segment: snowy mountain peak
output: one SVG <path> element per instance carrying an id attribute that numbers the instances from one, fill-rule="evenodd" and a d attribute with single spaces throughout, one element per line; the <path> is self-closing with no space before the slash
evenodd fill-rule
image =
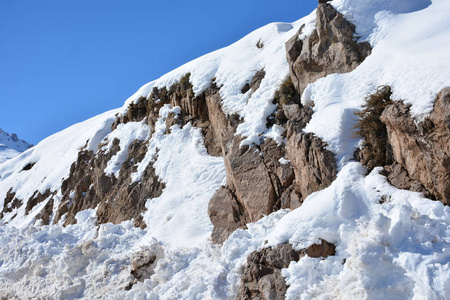
<path id="1" fill-rule="evenodd" d="M 18 138 L 18 137 L 15 133 L 9 134 L 0 128 L 0 163 L 1 163 L 18 155 L 22 152 L 32 147 L 32 145 L 23 140 Z"/>

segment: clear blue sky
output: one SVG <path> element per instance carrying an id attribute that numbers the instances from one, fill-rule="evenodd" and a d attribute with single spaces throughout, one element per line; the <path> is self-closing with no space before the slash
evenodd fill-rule
<path id="1" fill-rule="evenodd" d="M 35 144 L 44 138 L 69 126 L 108 110 L 122 106 L 123 102 L 142 85 L 185 63 L 202 55 L 231 44 L 252 31 L 271 22 L 292 22 L 310 13 L 316 6 L 316 0 L 286 0 L 202 1 L 84 0 L 28 0 L 0 0 L 0 128 L 10 133 L 17 133 L 19 137 Z"/>

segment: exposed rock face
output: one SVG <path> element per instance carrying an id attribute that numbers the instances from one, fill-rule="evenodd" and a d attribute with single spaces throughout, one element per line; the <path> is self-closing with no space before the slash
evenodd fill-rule
<path id="1" fill-rule="evenodd" d="M 103 172 L 108 162 L 119 150 L 119 140 L 115 139 L 111 149 L 107 154 L 100 150 L 96 155 L 91 151 L 80 151 L 77 161 L 72 165 L 69 178 L 62 183 L 62 200 L 55 221 L 56 222 L 67 212 L 65 225 L 76 223 L 75 214 L 82 210 L 99 206 L 97 212 L 98 223 L 104 223 L 111 222 L 115 224 L 134 218 L 136 226 L 145 227 L 141 214 L 145 209 L 145 203 L 147 199 L 157 197 L 161 194 L 164 187 L 156 175 L 151 162 L 146 168 L 143 178 L 140 182 L 132 182 L 130 174 L 136 171 L 135 165 L 144 158 L 147 148 L 145 143 L 137 140 L 131 143 L 126 161 L 122 164 L 118 179 L 114 175 L 108 176 Z"/>
<path id="2" fill-rule="evenodd" d="M 254 92 L 260 87 L 261 83 L 261 82 L 264 78 L 266 73 L 265 72 L 264 70 L 260 70 L 254 75 L 250 83 L 245 84 L 241 91 L 243 93 L 245 93 L 251 89 L 252 91 L 253 92 Z"/>
<path id="3" fill-rule="evenodd" d="M 108 162 L 120 149 L 120 141 L 116 139 L 112 143 L 111 149 L 107 152 L 100 151 L 95 154 L 91 151 L 80 151 L 77 161 L 72 165 L 69 178 L 62 183 L 62 190 L 63 198 L 55 219 L 56 222 L 67 212 L 65 224 L 72 224 L 76 222 L 75 218 L 76 212 L 89 208 L 95 208 L 98 204 L 97 215 L 98 223 L 104 223 L 108 222 L 117 223 L 133 218 L 135 219 L 135 226 L 143 227 L 147 226 L 142 219 L 142 213 L 145 209 L 145 203 L 147 199 L 160 196 L 165 186 L 156 175 L 152 163 L 147 166 L 140 182 L 132 182 L 130 175 L 136 171 L 136 164 L 143 160 L 147 151 L 147 146 L 144 142 L 136 140 L 129 145 L 127 158 L 121 167 L 118 179 L 114 175 L 108 176 L 103 172 Z M 131 104 L 126 114 L 117 118 L 112 127 L 114 131 L 118 124 L 133 121 L 141 121 L 147 118 L 148 125 L 154 125 L 158 117 L 159 110 L 165 103 L 181 107 L 181 114 L 177 116 L 169 115 L 165 122 L 169 126 L 176 124 L 183 126 L 190 121 L 195 126 L 202 129 L 205 139 L 205 145 L 210 155 L 222 155 L 222 140 L 233 136 L 234 130 L 240 122 L 235 116 L 225 116 L 220 107 L 220 96 L 214 82 L 207 91 L 196 97 L 192 91 L 192 86 L 189 82 L 189 73 L 178 82 L 168 90 L 155 88 L 148 98 L 140 97 L 136 104 Z"/>
<path id="4" fill-rule="evenodd" d="M 3 218 L 5 213 L 9 213 L 13 211 L 14 209 L 19 208 L 22 204 L 23 203 L 21 199 L 16 198 L 16 193 L 12 191 L 12 187 L 7 193 L 5 198 L 4 201 L 2 212 L 0 212 L 0 218 Z"/>
<path id="5" fill-rule="evenodd" d="M 54 202 L 53 197 L 56 193 L 47 190 L 42 193 L 36 190 L 31 197 L 27 200 L 25 208 L 25 213 L 26 215 L 38 204 L 46 200 L 51 197 L 39 214 L 36 217 L 36 219 L 40 219 L 43 225 L 47 225 L 50 223 L 50 219 L 52 212 Z M 0 218 L 3 218 L 5 213 L 9 213 L 18 208 L 22 205 L 23 202 L 24 201 L 16 197 L 16 193 L 12 191 L 12 187 L 7 193 L 6 197 L 4 201 L 4 206 L 2 211 L 0 214 Z"/>
<path id="6" fill-rule="evenodd" d="M 223 146 L 228 179 L 227 186 L 219 191 L 210 202 L 209 210 L 214 227 L 213 240 L 220 243 L 236 228 L 243 227 L 245 223 L 256 221 L 264 215 L 281 208 L 297 208 L 307 196 L 330 185 L 335 178 L 337 171 L 334 155 L 326 149 L 326 144 L 317 137 L 301 132 L 312 117 L 312 108 L 300 104 L 300 96 L 307 84 L 329 74 L 349 72 L 358 66 L 370 52 L 369 43 L 355 43 L 355 26 L 348 22 L 330 5 L 322 0 L 317 10 L 317 30 L 302 42 L 297 35 L 286 43 L 287 58 L 290 66 L 290 77 L 284 82 L 275 96 L 274 102 L 279 105 L 278 110 L 268 120 L 268 127 L 276 124 L 284 128 L 287 141 L 287 146 L 268 153 L 267 149 L 274 149 L 278 147 L 267 147 L 267 140 L 259 147 L 239 147 L 241 140 L 238 136 Z M 279 159 L 290 159 L 286 164 L 281 164 Z"/>
<path id="7" fill-rule="evenodd" d="M 239 146 L 243 138 L 236 136 L 224 146 L 225 148 L 225 163 L 227 175 L 227 185 L 216 193 L 210 201 L 209 212 L 214 228 L 212 236 L 214 242 L 221 243 L 237 228 L 244 227 L 246 223 L 254 222 L 266 215 L 281 208 L 282 204 L 281 197 L 285 195 L 285 203 L 290 203 L 291 193 L 284 193 L 288 190 L 292 190 L 291 186 L 294 180 L 294 172 L 289 162 L 282 164 L 280 159 L 285 157 L 286 153 L 284 146 L 278 146 L 275 141 L 268 139 L 259 146 Z"/>
<path id="8" fill-rule="evenodd" d="M 393 156 L 396 163 L 402 166 L 410 178 L 419 182 L 432 194 L 445 204 L 450 205 L 450 94 L 450 88 L 446 88 L 440 92 L 436 100 L 433 112 L 421 122 L 416 123 L 410 115 L 409 107 L 402 102 L 395 102 L 394 104 L 387 106 L 381 116 L 381 121 L 386 125 L 389 138 L 389 142 L 392 148 Z M 390 181 L 400 187 L 402 186 L 398 181 L 392 180 Z M 415 182 L 414 186 L 418 186 Z"/>
<path id="9" fill-rule="evenodd" d="M 52 195 L 53 194 L 49 191 L 51 190 L 47 190 L 43 193 L 41 193 L 37 191 L 35 191 L 33 195 L 28 199 L 27 204 L 25 208 L 25 214 L 27 215 L 32 209 L 34 207 L 38 204 L 42 202 Z"/>
<path id="10" fill-rule="evenodd" d="M 386 176 L 391 184 L 396 187 L 400 189 L 404 189 L 422 193 L 428 198 L 434 200 L 436 199 L 435 195 L 431 194 L 419 181 L 414 179 L 410 177 L 407 171 L 398 163 L 395 162 L 390 165 L 385 165 L 382 174 Z"/>
<path id="11" fill-rule="evenodd" d="M 334 154 L 326 149 L 326 144 L 322 140 L 310 133 L 295 133 L 288 139 L 287 154 L 294 168 L 296 185 L 295 186 L 303 199 L 312 193 L 327 187 L 333 182 L 336 177 L 337 171 Z"/>
<path id="12" fill-rule="evenodd" d="M 292 244 L 282 244 L 275 248 L 265 248 L 260 251 L 254 251 L 249 256 L 241 280 L 241 285 L 237 295 L 236 299 L 247 300 L 253 299 L 276 300 L 280 300 L 285 299 L 285 295 L 288 287 L 281 273 L 281 269 L 287 268 L 292 261 L 298 262 L 305 255 L 316 258 L 321 257 L 327 257 L 331 255 L 335 255 L 335 246 L 323 240 L 320 245 L 314 244 L 306 249 L 298 250 L 293 249 Z"/>
<path id="13" fill-rule="evenodd" d="M 371 52 L 371 46 L 367 43 L 357 43 L 355 35 L 355 26 L 349 22 L 329 4 L 324 1 L 320 1 L 317 9 L 316 30 L 303 41 L 298 37 L 303 29 L 286 43 L 287 56 L 290 67 L 290 72 L 291 78 L 298 92 L 302 94 L 306 86 L 320 78 L 333 73 L 344 73 L 349 72 L 356 68 Z"/>

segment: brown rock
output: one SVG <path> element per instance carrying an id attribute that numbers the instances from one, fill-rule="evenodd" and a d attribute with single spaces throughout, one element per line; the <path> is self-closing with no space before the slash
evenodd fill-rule
<path id="1" fill-rule="evenodd" d="M 320 78 L 333 73 L 344 73 L 349 72 L 356 68 L 370 53 L 371 49 L 369 43 L 357 43 L 355 35 L 355 26 L 349 22 L 329 4 L 324 1 L 320 1 L 316 13 L 316 30 L 309 36 L 305 40 L 301 41 L 298 37 L 303 29 L 303 26 L 298 33 L 286 43 L 287 58 L 290 66 L 290 76 L 298 92 L 302 94 L 306 86 Z"/>
<path id="2" fill-rule="evenodd" d="M 294 180 L 294 172 L 290 164 L 282 164 L 278 161 L 286 154 L 284 146 L 279 146 L 271 139 L 266 140 L 260 147 L 255 146 L 251 147 L 245 146 L 240 147 L 242 137 L 234 136 L 225 146 L 225 163 L 227 174 L 227 185 L 217 192 L 210 201 L 209 210 L 211 220 L 214 226 L 212 237 L 214 242 L 221 243 L 237 228 L 245 228 L 245 223 L 254 222 L 276 210 L 280 209 L 282 196 L 285 191 L 290 188 Z M 289 199 L 292 195 L 284 193 L 285 203 L 292 203 Z"/>
<path id="3" fill-rule="evenodd" d="M 18 208 L 22 205 L 23 201 L 20 199 L 16 197 L 16 192 L 13 192 L 13 188 L 10 188 L 8 191 L 4 200 L 3 208 L 1 212 L 0 213 L 0 219 L 3 218 L 5 213 L 9 213 Z"/>
<path id="4" fill-rule="evenodd" d="M 450 102 L 450 88 L 446 88 L 440 92 L 435 102 L 434 109 L 430 115 L 421 122 L 416 124 L 413 118 L 410 116 L 409 107 L 401 102 L 397 102 L 387 107 L 381 116 L 382 122 L 386 124 L 389 140 L 395 161 L 405 169 L 409 177 L 421 183 L 428 191 L 445 204 L 450 204 Z"/>
<path id="5" fill-rule="evenodd" d="M 306 254 L 310 257 L 316 258 L 320 257 L 324 257 L 325 258 L 329 256 L 334 256 L 336 252 L 336 248 L 335 245 L 324 240 L 321 240 L 321 244 L 314 244 L 306 249 Z"/>
<path id="6" fill-rule="evenodd" d="M 302 199 L 304 199 L 313 192 L 323 189 L 329 186 L 336 177 L 337 171 L 334 154 L 326 149 L 326 143 L 311 133 L 296 132 L 288 139 L 287 150 L 287 155 L 290 160 L 295 172 L 295 186 L 297 190 L 301 195 Z"/>
<path id="7" fill-rule="evenodd" d="M 227 176 L 229 184 L 235 187 L 235 193 L 236 197 L 241 203 L 249 218 L 250 223 L 259 219 L 264 215 L 270 214 L 275 201 L 275 190 L 273 185 L 267 168 L 264 163 L 259 150 L 255 147 L 250 147 L 246 146 L 240 147 L 241 138 L 236 138 L 231 141 L 230 149 L 225 158 L 225 163 L 227 172 Z"/>
<path id="8" fill-rule="evenodd" d="M 35 191 L 32 196 L 28 199 L 25 209 L 25 215 L 26 215 L 38 204 L 42 202 L 55 193 L 51 193 L 49 189 L 47 189 L 44 193 L 38 192 L 40 191 Z"/>
<path id="9" fill-rule="evenodd" d="M 321 257 L 325 258 L 329 256 L 335 255 L 335 245 L 321 239 L 321 244 L 314 244 L 306 249 L 298 250 L 293 249 L 292 244 L 284 244 L 280 245 L 275 248 L 264 248 L 260 251 L 255 251 L 250 254 L 247 259 L 247 263 L 241 278 L 241 284 L 236 299 L 248 300 L 252 299 L 279 300 L 285 299 L 285 295 L 288 287 L 281 273 L 281 269 L 287 268 L 292 261 L 298 262 L 305 255 L 316 258 Z"/>
<path id="10" fill-rule="evenodd" d="M 67 212 L 65 225 L 76 223 L 75 214 L 85 209 L 98 207 L 97 212 L 97 223 L 105 223 L 110 222 L 117 224 L 125 220 L 135 218 L 135 226 L 140 227 L 146 226 L 142 219 L 142 214 L 145 210 L 145 204 L 147 199 L 158 197 L 162 192 L 164 185 L 158 178 L 151 163 L 147 167 L 140 182 L 131 183 L 131 173 L 136 172 L 135 165 L 145 157 L 147 147 L 145 143 L 137 140 L 131 143 L 128 150 L 128 157 L 121 166 L 119 178 L 108 176 L 103 172 L 110 158 L 119 151 L 119 140 L 115 139 L 111 149 L 107 154 L 100 151 L 96 155 L 91 151 L 81 150 L 77 162 L 72 165 L 69 177 L 63 182 L 62 191 L 63 196 L 55 219 L 55 223 Z"/>
<path id="11" fill-rule="evenodd" d="M 247 300 L 252 299 L 285 299 L 285 297 L 287 286 L 284 279 L 281 274 L 281 269 L 288 267 L 291 261 L 297 261 L 300 259 L 301 251 L 294 250 L 290 244 L 282 244 L 275 248 L 263 248 L 260 252 L 256 251 L 253 252 L 248 256 L 247 261 L 241 280 L 241 285 L 236 298 L 237 299 Z"/>
<path id="12" fill-rule="evenodd" d="M 234 231 L 239 228 L 244 228 L 248 218 L 245 214 L 245 212 L 233 193 L 228 187 L 221 187 L 209 202 L 208 211 L 211 221 L 215 225 L 211 236 L 214 243 L 222 243 Z"/>
<path id="13" fill-rule="evenodd" d="M 425 195 L 426 198 L 435 199 L 435 196 L 428 191 L 419 181 L 411 178 L 408 173 L 399 163 L 394 163 L 391 165 L 384 166 L 384 171 L 382 174 L 387 176 L 390 183 L 394 186 L 400 189 L 405 189 L 421 193 Z"/>

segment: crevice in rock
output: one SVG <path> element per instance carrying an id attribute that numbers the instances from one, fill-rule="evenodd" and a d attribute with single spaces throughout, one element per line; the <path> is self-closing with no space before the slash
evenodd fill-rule
<path id="1" fill-rule="evenodd" d="M 355 126 L 357 136 L 363 139 L 363 145 L 355 152 L 354 156 L 371 171 L 374 167 L 388 165 L 393 163 L 392 150 L 388 140 L 388 135 L 386 126 L 379 118 L 387 106 L 393 103 L 391 99 L 392 92 L 389 86 L 381 86 L 375 93 L 367 97 L 361 111 L 356 112 L 355 115 L 359 118 Z"/>

